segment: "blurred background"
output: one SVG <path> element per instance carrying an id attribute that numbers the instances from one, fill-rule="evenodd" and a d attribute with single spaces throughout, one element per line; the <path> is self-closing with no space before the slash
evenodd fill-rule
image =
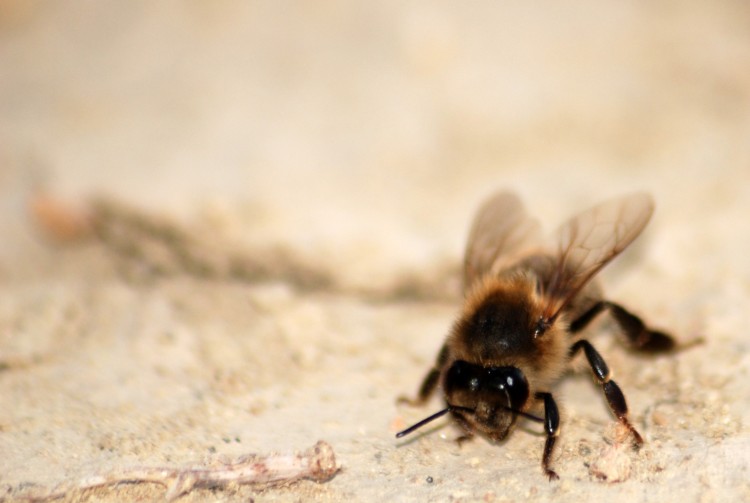
<path id="1" fill-rule="evenodd" d="M 103 193 L 138 206 L 185 216 L 230 210 L 223 224 L 243 240 L 276 241 L 342 258 L 369 250 L 387 264 L 415 266 L 447 249 L 452 257 L 460 253 L 468 220 L 480 198 L 498 187 L 514 187 L 554 226 L 560 219 L 559 208 L 580 207 L 625 190 L 644 189 L 669 202 L 658 211 L 668 214 L 673 206 L 686 218 L 699 218 L 709 204 L 725 204 L 748 195 L 750 172 L 750 8 L 745 1 L 580 2 L 573 7 L 550 2 L 356 2 L 329 0 L 310 2 L 47 2 L 6 0 L 0 8 L 0 183 L 35 184 L 72 199 Z"/>

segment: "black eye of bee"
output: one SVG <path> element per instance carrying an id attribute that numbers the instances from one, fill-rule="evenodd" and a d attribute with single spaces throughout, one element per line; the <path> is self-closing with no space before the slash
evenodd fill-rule
<path id="1" fill-rule="evenodd" d="M 446 386 L 457 389 L 461 389 L 475 391 L 480 387 L 481 383 L 480 377 L 476 371 L 477 367 L 478 366 L 472 365 L 465 361 L 457 360 L 450 368 L 446 377 Z"/>
<path id="2" fill-rule="evenodd" d="M 478 378 L 474 377 L 469 382 L 469 387 L 472 391 L 476 391 L 479 387 L 480 385 L 480 381 Z"/>
<path id="3" fill-rule="evenodd" d="M 509 401 L 508 407 L 513 410 L 518 410 L 527 402 L 529 395 L 529 390 L 528 383 L 523 373 L 516 367 L 509 366 L 507 367 L 494 367 L 487 369 L 487 382 L 486 386 L 491 389 L 497 390 L 507 394 Z"/>
<path id="4" fill-rule="evenodd" d="M 461 390 L 483 394 L 483 396 L 499 396 L 501 404 L 510 410 L 519 411 L 528 399 L 529 393 L 528 383 L 523 373 L 516 367 L 508 366 L 487 368 L 472 364 L 458 359 L 450 368 L 445 379 L 446 392 L 450 393 Z"/>

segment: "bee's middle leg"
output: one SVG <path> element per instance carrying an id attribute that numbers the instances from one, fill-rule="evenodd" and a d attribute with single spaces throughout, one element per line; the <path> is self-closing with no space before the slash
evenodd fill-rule
<path id="1" fill-rule="evenodd" d="M 599 384 L 601 385 L 610 408 L 621 424 L 623 424 L 632 434 L 634 438 L 634 447 L 638 448 L 643 444 L 643 440 L 641 436 L 628 419 L 628 410 L 626 401 L 623 393 L 615 381 L 610 378 L 611 373 L 605 361 L 595 348 L 586 340 L 578 340 L 571 348 L 570 353 L 571 357 L 582 348 Z"/>

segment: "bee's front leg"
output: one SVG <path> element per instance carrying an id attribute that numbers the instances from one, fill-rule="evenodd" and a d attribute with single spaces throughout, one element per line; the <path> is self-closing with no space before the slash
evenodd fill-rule
<path id="1" fill-rule="evenodd" d="M 454 414 L 453 417 L 456 422 L 463 430 L 463 434 L 455 439 L 455 440 L 460 448 L 464 443 L 473 439 L 475 434 L 474 430 L 470 423 L 466 420 L 464 416 L 459 414 Z"/>
<path id="2" fill-rule="evenodd" d="M 440 373 L 448 357 L 448 348 L 444 344 L 438 355 L 436 363 L 433 367 L 427 374 L 423 380 L 416 398 L 411 398 L 404 396 L 398 397 L 397 402 L 413 406 L 419 406 L 424 404 L 430 397 L 436 389 L 439 381 Z"/>
<path id="3" fill-rule="evenodd" d="M 552 454 L 556 440 L 559 435 L 560 427 L 560 418 L 558 409 L 555 401 L 551 394 L 546 392 L 540 392 L 535 395 L 537 399 L 544 401 L 544 423 L 545 431 L 547 435 L 542 462 L 542 466 L 546 475 L 552 480 L 556 480 L 560 478 L 555 471 L 550 468 Z"/>

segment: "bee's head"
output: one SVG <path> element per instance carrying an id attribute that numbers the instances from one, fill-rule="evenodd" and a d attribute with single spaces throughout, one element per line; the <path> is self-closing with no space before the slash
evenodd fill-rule
<path id="1" fill-rule="evenodd" d="M 512 366 L 485 367 L 457 359 L 448 369 L 444 377 L 443 386 L 447 403 L 447 407 L 430 416 L 397 434 L 397 439 L 402 437 L 449 412 L 468 425 L 472 431 L 477 430 L 493 440 L 501 440 L 507 436 L 519 415 L 538 422 L 544 420 L 522 410 L 530 395 L 528 382 L 520 369 Z"/>
<path id="2" fill-rule="evenodd" d="M 445 374 L 443 386 L 446 398 L 453 413 L 493 439 L 501 440 L 508 434 L 529 398 L 529 385 L 522 371 L 515 366 L 485 367 L 457 359 Z"/>

